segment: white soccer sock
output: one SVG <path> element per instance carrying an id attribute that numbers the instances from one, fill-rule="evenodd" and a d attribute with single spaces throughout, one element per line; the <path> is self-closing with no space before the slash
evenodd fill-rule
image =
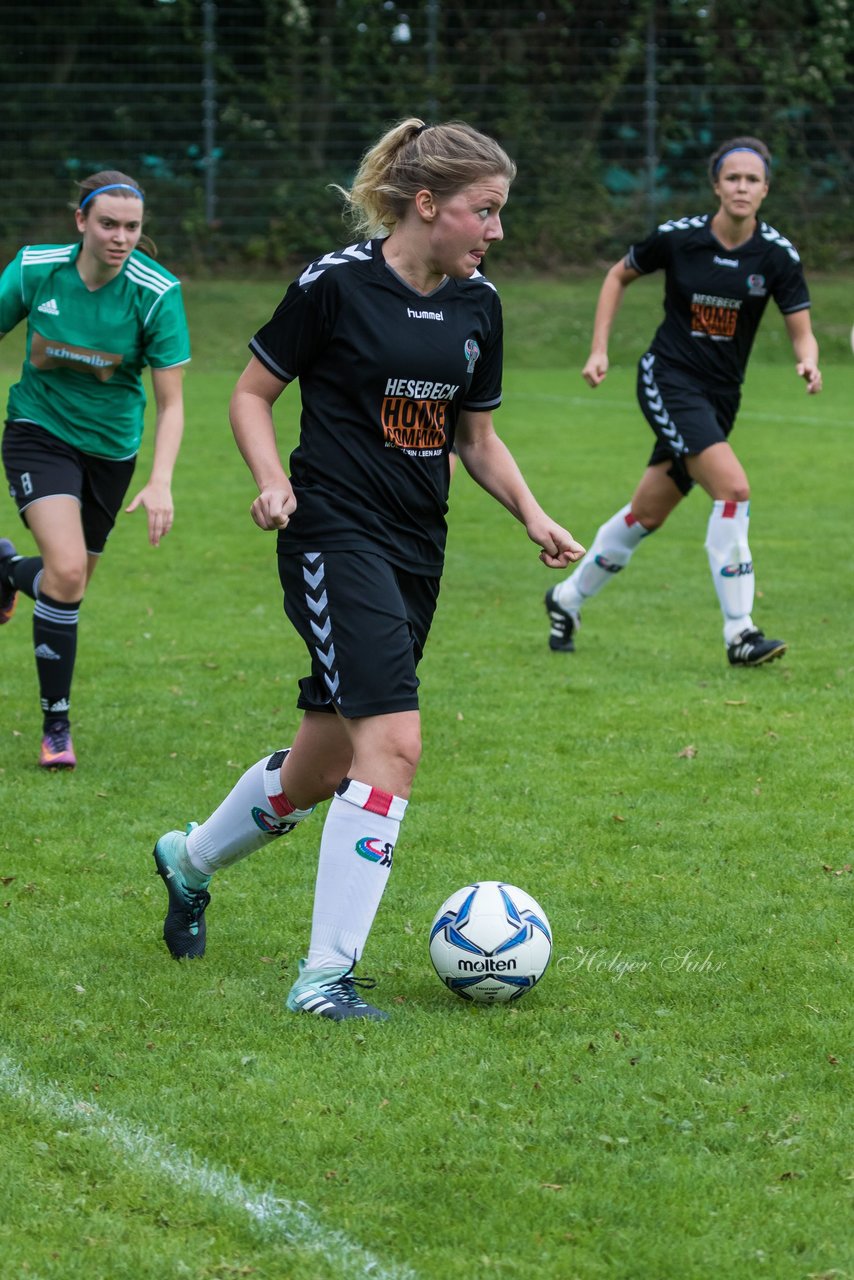
<path id="1" fill-rule="evenodd" d="M 724 641 L 728 646 L 744 631 L 754 627 L 751 615 L 755 586 L 752 560 L 748 541 L 749 503 L 717 500 L 713 504 L 709 519 L 705 546 L 714 583 L 724 618 Z"/>
<path id="2" fill-rule="evenodd" d="M 407 805 L 407 800 L 346 777 L 332 799 L 323 828 L 315 892 L 310 946 L 306 964 L 309 969 L 348 969 L 361 956 L 390 874 L 396 840 Z"/>
<path id="3" fill-rule="evenodd" d="M 587 600 L 594 596 L 627 564 L 642 539 L 650 533 L 631 513 L 631 504 L 627 504 L 599 528 L 592 545 L 571 575 L 554 589 L 553 597 L 562 608 L 571 612 L 578 612 Z"/>
<path id="4" fill-rule="evenodd" d="M 240 860 L 280 836 L 288 833 L 314 809 L 296 809 L 281 790 L 280 769 L 290 749 L 286 749 L 260 760 L 245 772 L 225 799 L 210 817 L 188 835 L 186 848 L 189 860 L 196 869 L 206 875 Z"/>

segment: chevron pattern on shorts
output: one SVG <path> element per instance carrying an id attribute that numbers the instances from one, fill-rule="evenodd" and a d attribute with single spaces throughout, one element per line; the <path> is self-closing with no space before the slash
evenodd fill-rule
<path id="1" fill-rule="evenodd" d="M 310 622 L 315 641 L 314 652 L 324 671 L 322 676 L 332 698 L 340 702 L 338 695 L 339 680 L 332 634 L 332 624 L 328 609 L 328 601 L 325 583 L 325 567 L 322 552 L 306 553 L 302 556 L 306 603 L 312 616 Z"/>
<path id="2" fill-rule="evenodd" d="M 659 424 L 662 436 L 676 454 L 681 455 L 688 453 L 686 444 L 664 405 L 662 397 L 655 381 L 653 369 L 655 357 L 651 352 L 641 358 L 642 378 L 644 392 L 655 421 Z"/>

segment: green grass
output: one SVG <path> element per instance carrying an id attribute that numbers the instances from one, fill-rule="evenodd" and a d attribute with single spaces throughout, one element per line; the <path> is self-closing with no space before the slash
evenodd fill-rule
<path id="1" fill-rule="evenodd" d="M 850 412 L 854 367 L 848 348 L 850 281 L 825 280 L 813 283 L 826 392 L 808 399 L 794 375 L 781 320 L 771 308 L 751 368 L 734 443 L 752 479 L 758 622 L 791 643 L 784 661 L 753 672 L 727 667 L 703 545 L 708 502 L 696 493 L 585 615 L 576 655 L 550 654 L 542 595 L 552 580 L 521 530 L 461 473 L 454 482 L 448 566 L 422 679 L 425 752 L 386 898 L 364 962 L 393 1021 L 360 1028 L 288 1016 L 281 1005 L 307 940 L 320 815 L 279 845 L 217 876 L 209 919 L 209 954 L 201 964 L 174 964 L 159 938 L 165 899 L 149 851 L 161 830 L 208 814 L 244 767 L 291 739 L 303 653 L 281 614 L 272 540 L 250 523 L 251 481 L 231 442 L 225 407 L 249 337 L 280 296 L 282 284 L 189 283 L 195 358 L 186 380 L 188 434 L 176 481 L 177 525 L 158 551 L 147 548 L 141 516 L 121 518 L 83 608 L 74 709 L 77 773 L 41 776 L 27 601 L 1 636 L 0 834 L 0 1095 L 4 1137 L 0 1189 L 0 1273 L 6 1278 L 344 1280 L 363 1275 L 541 1277 L 545 1280 L 800 1280 L 854 1276 L 854 1250 L 846 1223 L 852 1183 L 851 892 Z M 651 445 L 633 398 L 634 360 L 652 334 L 653 294 L 636 285 L 618 322 L 610 379 L 594 394 L 579 379 L 598 280 L 501 281 L 508 331 L 506 398 L 497 421 L 543 503 L 588 544 L 599 522 L 629 497 Z M 445 895 L 476 877 L 518 882 L 544 905 L 555 931 L 555 959 L 541 986 L 514 1009 L 472 1009 L 443 990 L 428 964 L 427 927 Z M 242 1209 L 239 1188 L 281 1198 L 278 1219 Z M 14 377 L 21 346 L 15 333 L 0 346 L 0 377 Z M 283 438 L 295 424 L 293 390 L 282 401 Z M 320 1235 L 301 1226 L 301 1201 Z"/>

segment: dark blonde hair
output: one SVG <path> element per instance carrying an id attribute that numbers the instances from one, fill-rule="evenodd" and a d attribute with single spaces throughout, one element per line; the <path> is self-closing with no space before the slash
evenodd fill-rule
<path id="1" fill-rule="evenodd" d="M 751 136 L 739 136 L 722 142 L 710 158 L 708 173 L 712 185 L 716 184 L 722 163 L 728 153 L 740 150 L 747 150 L 756 153 L 764 162 L 766 173 L 766 180 L 770 180 L 772 158 L 769 149 L 761 139 Z"/>
<path id="2" fill-rule="evenodd" d="M 449 197 L 476 181 L 497 174 L 512 182 L 516 174 L 516 165 L 496 141 L 464 123 L 455 121 L 430 126 L 413 116 L 399 122 L 384 134 L 364 155 L 350 190 L 338 187 L 346 202 L 348 218 L 356 232 L 367 237 L 390 232 L 404 214 L 408 205 L 420 190 L 428 190 L 439 199 Z"/>
<path id="3" fill-rule="evenodd" d="M 76 183 L 79 193 L 78 204 L 72 207 L 80 210 L 85 219 L 95 204 L 89 197 L 103 188 L 110 187 L 117 188 L 109 194 L 132 198 L 141 198 L 144 202 L 144 191 L 138 182 L 128 175 L 119 171 L 106 170 L 92 174 Z M 139 244 L 149 256 L 156 257 L 157 253 L 156 244 L 147 236 L 141 234 Z"/>

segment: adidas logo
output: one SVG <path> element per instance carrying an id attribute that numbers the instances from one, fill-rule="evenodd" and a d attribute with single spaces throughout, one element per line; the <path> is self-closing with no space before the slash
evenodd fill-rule
<path id="1" fill-rule="evenodd" d="M 34 653 L 36 658 L 52 660 L 61 660 L 59 655 L 45 642 L 35 648 Z"/>
<path id="2" fill-rule="evenodd" d="M 60 313 L 56 300 L 52 298 L 40 304 L 37 309 L 38 311 L 49 315 L 58 316 Z"/>

